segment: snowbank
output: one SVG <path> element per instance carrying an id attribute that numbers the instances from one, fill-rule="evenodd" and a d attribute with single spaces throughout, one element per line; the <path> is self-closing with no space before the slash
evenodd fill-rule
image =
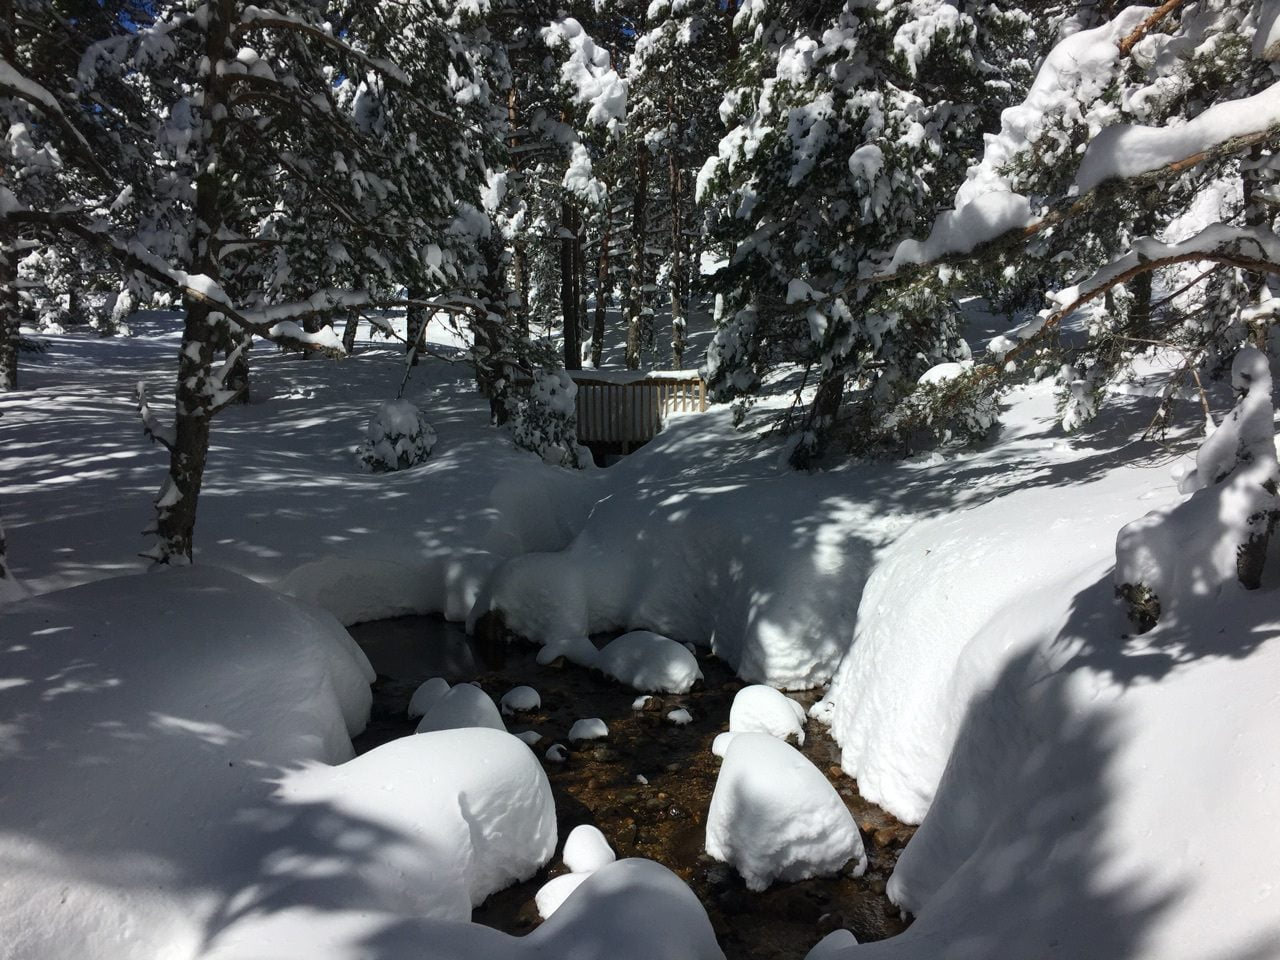
<path id="1" fill-rule="evenodd" d="M 862 582 L 871 564 L 871 542 L 826 514 L 841 512 L 833 496 L 840 488 L 825 478 L 800 477 L 751 464 L 752 483 L 743 483 L 733 464 L 704 467 L 689 455 L 730 426 L 710 413 L 672 422 L 644 449 L 611 469 L 595 489 L 599 497 L 576 536 L 566 547 L 516 556 L 497 567 L 479 595 L 468 621 L 471 627 L 489 611 L 500 611 L 510 629 L 539 643 L 560 643 L 607 631 L 636 629 L 709 647 L 743 678 L 785 688 L 808 688 L 831 678 L 845 650 Z M 507 504 L 514 514 L 537 508 L 545 494 L 535 489 L 533 502 Z M 700 471 L 692 478 L 663 476 L 667 470 L 689 469 L 691 460 Z"/>
<path id="2" fill-rule="evenodd" d="M 905 935 L 852 950 L 833 941 L 810 956 L 938 960 L 974 956 L 968 945 L 982 944 L 982 957 L 1077 956 L 1162 960 L 1280 956 L 1280 932 L 1271 877 L 1280 847 L 1272 822 L 1280 803 L 1280 773 L 1271 756 L 1280 728 L 1273 694 L 1280 682 L 1280 572 L 1272 565 L 1256 592 L 1202 569 L 1203 589 L 1190 588 L 1149 633 L 1134 637 L 1113 591 L 1115 534 L 1128 520 L 1182 501 L 1165 464 L 1156 470 L 1106 460 L 1085 478 L 1081 461 L 1048 462 L 1039 482 L 980 506 L 918 524 L 889 548 L 867 585 L 855 643 L 828 697 L 846 771 L 857 778 L 862 793 L 907 820 L 924 820 L 888 883 L 891 899 L 918 916 Z"/>

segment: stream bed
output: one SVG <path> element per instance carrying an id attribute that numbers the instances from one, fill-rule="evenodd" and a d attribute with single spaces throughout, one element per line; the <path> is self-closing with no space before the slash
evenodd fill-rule
<path id="1" fill-rule="evenodd" d="M 761 894 L 749 891 L 733 869 L 710 859 L 703 851 L 705 818 L 721 761 L 711 753 L 711 740 L 726 729 L 733 696 L 744 684 L 721 661 L 700 649 L 698 658 L 705 681 L 684 695 L 654 695 L 641 710 L 632 709 L 639 693 L 599 673 L 561 660 L 539 666 L 533 644 L 512 642 L 500 667 L 485 664 L 460 626 L 436 617 L 405 617 L 356 625 L 349 629 L 378 672 L 370 724 L 354 744 L 358 753 L 413 732 L 417 724 L 405 714 L 416 686 L 432 676 L 478 683 L 496 702 L 511 688 L 525 683 L 540 692 L 542 707 L 506 719 L 511 733 L 536 730 L 545 738 L 532 747 L 540 759 L 554 742 L 569 748 L 569 758 L 560 764 L 543 761 L 554 794 L 561 841 L 575 825 L 591 823 L 602 831 L 620 858 L 638 856 L 661 862 L 687 882 L 705 906 L 727 960 L 798 960 L 825 935 L 843 926 L 865 943 L 904 931 L 906 924 L 885 895 L 885 883 L 913 829 L 861 798 L 855 782 L 839 770 L 839 750 L 823 724 L 809 720 L 802 752 L 827 776 L 849 807 L 862 833 L 870 863 L 864 877 L 837 876 L 792 883 L 776 883 Z M 519 936 L 540 923 L 532 898 L 549 878 L 565 871 L 558 857 L 532 879 L 495 894 L 474 912 L 472 920 Z M 566 733 L 576 719 L 603 718 L 610 731 L 606 739 L 569 744 Z M 679 727 L 665 716 L 679 706 L 689 711 L 693 721 Z M 813 692 L 788 694 L 808 707 L 820 694 Z M 594 638 L 600 646 L 613 636 Z"/>

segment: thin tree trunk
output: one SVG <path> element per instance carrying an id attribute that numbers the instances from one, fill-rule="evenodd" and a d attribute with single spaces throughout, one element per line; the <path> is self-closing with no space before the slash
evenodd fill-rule
<path id="1" fill-rule="evenodd" d="M 671 144 L 668 155 L 671 204 L 671 268 L 669 282 L 672 337 L 672 369 L 683 369 L 683 360 L 686 341 L 686 322 L 684 302 L 685 271 L 684 258 L 683 203 L 681 177 L 675 132 L 678 128 L 675 107 L 674 92 L 668 95 L 668 116 Z"/>
<path id="2" fill-rule="evenodd" d="M 523 241 L 517 239 L 512 246 L 511 260 L 512 276 L 512 290 L 518 298 L 519 302 L 515 307 L 515 315 L 520 334 L 527 339 L 529 335 L 528 287 L 528 255 Z M 520 144 L 520 139 L 516 132 L 519 128 L 519 106 L 517 90 L 513 84 L 508 93 L 507 107 L 508 121 L 508 145 L 513 179 L 519 181 L 523 179 L 517 149 Z"/>
<path id="3" fill-rule="evenodd" d="M 575 267 L 576 321 L 578 332 L 578 340 L 577 369 L 581 369 L 583 349 L 583 338 L 588 335 L 589 328 L 587 312 L 587 274 L 585 254 L 586 219 L 580 210 L 575 210 L 575 242 L 574 247 Z"/>
<path id="4" fill-rule="evenodd" d="M 563 359 L 566 370 L 581 370 L 581 346 L 577 287 L 578 271 L 577 257 L 575 252 L 578 241 L 574 209 L 570 200 L 566 196 L 561 205 L 560 232 L 560 285 L 563 338 Z"/>
<path id="5" fill-rule="evenodd" d="M 13 236 L 5 236 L 0 242 L 0 393 L 18 389 L 18 362 L 21 314 L 17 283 L 18 275 L 18 255 Z"/>
<path id="6" fill-rule="evenodd" d="M 607 308 L 612 288 L 609 257 L 609 247 L 612 240 L 612 213 L 611 200 L 606 204 L 605 216 L 596 273 L 596 294 L 592 340 L 592 364 L 598 369 L 602 363 L 603 344 L 606 330 Z"/>
<path id="7" fill-rule="evenodd" d="M 406 308 L 406 353 L 412 353 L 412 364 L 416 366 L 419 361 L 419 352 L 430 317 L 428 309 L 423 306 L 411 305 Z M 412 287 L 407 289 L 408 300 L 422 300 L 426 298 L 426 292 L 420 288 Z"/>
<path id="8" fill-rule="evenodd" d="M 625 360 L 628 369 L 639 369 L 641 361 L 641 351 L 644 340 L 644 300 L 643 293 L 646 277 L 646 225 L 648 178 L 647 150 L 641 144 L 636 167 L 636 176 L 632 215 L 631 254 L 629 268 L 629 294 L 627 308 L 628 329 Z"/>

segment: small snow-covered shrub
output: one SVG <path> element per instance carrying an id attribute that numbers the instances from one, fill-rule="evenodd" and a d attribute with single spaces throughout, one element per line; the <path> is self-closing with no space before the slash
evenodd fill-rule
<path id="1" fill-rule="evenodd" d="M 370 420 L 366 430 L 366 439 L 357 450 L 357 459 L 361 466 L 373 472 L 389 472 L 414 466 L 424 461 L 430 454 L 436 442 L 436 433 L 416 405 L 406 400 L 385 401 Z"/>
<path id="2" fill-rule="evenodd" d="M 578 444 L 576 436 L 576 399 L 577 387 L 568 373 L 562 369 L 535 369 L 528 394 L 517 398 L 510 423 L 513 441 L 518 446 L 536 453 L 547 463 L 564 466 L 581 467 L 587 459 Z"/>
<path id="3" fill-rule="evenodd" d="M 1215 594 L 1233 579 L 1249 590 L 1259 587 L 1270 538 L 1280 520 L 1280 467 L 1277 462 L 1271 377 L 1267 356 L 1251 346 L 1238 351 L 1232 366 L 1232 383 L 1240 398 L 1223 423 L 1199 446 L 1195 468 L 1179 477 L 1179 490 L 1191 496 L 1169 509 L 1152 512 L 1122 528 L 1117 538 L 1115 582 L 1118 595 L 1128 604 L 1130 619 L 1140 633 L 1150 629 L 1183 596 Z"/>

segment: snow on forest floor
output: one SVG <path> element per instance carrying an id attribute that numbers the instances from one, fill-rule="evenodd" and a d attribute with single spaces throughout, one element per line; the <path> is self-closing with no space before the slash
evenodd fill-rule
<path id="1" fill-rule="evenodd" d="M 1240 960 L 1280 956 L 1280 904 L 1271 873 L 1280 853 L 1276 691 L 1280 686 L 1280 559 L 1273 555 L 1262 590 L 1201 596 L 1150 634 L 1131 638 L 1111 591 L 1115 536 L 1120 525 L 1179 499 L 1165 448 L 1135 441 L 1147 412 L 1134 396 L 1070 439 L 1057 430 L 1049 383 L 1012 391 L 997 440 L 978 450 L 793 475 L 776 443 L 733 429 L 728 409 L 674 418 L 654 442 L 606 471 L 560 472 L 513 448 L 468 386 L 465 366 L 432 359 L 416 369 L 405 396 L 421 404 L 439 437 L 428 463 L 396 474 L 361 474 L 353 454 L 369 415 L 395 393 L 403 367 L 395 346 L 371 345 L 341 363 L 256 351 L 252 403 L 218 417 L 196 534 L 198 571 L 104 580 L 138 571 L 164 458 L 144 441 L 133 410 L 140 378 L 161 406 L 179 339 L 173 318 L 148 316 L 130 340 L 61 335 L 25 363 L 23 389 L 0 399 L 0 495 L 13 571 L 39 596 L 0 615 L 0 912 L 23 936 L 0 947 L 0 956 L 415 956 L 430 942 L 440 957 L 566 956 L 569 942 L 590 956 L 714 956 L 705 914 L 674 876 L 630 859 L 600 870 L 524 941 L 466 924 L 471 904 L 507 883 L 493 791 L 524 791 L 518 810 L 533 846 L 506 859 L 527 877 L 551 859 L 539 762 L 516 784 L 479 780 L 449 731 L 396 741 L 349 762 L 344 738 L 364 725 L 359 697 L 368 673 L 324 615 L 213 569 L 219 567 L 325 607 L 344 623 L 429 611 L 475 622 L 489 609 L 535 643 L 570 645 L 600 632 L 645 629 L 707 647 L 743 679 L 822 693 L 845 771 L 865 798 L 920 829 L 903 853 L 887 893 L 916 917 L 903 935 L 856 948 L 837 930 L 811 956 L 916 959 L 1042 956 Z M 454 764 L 431 801 L 410 784 L 421 763 Z M 454 791 L 471 826 L 422 813 Z M 414 876 L 408 892 L 386 870 Z"/>

